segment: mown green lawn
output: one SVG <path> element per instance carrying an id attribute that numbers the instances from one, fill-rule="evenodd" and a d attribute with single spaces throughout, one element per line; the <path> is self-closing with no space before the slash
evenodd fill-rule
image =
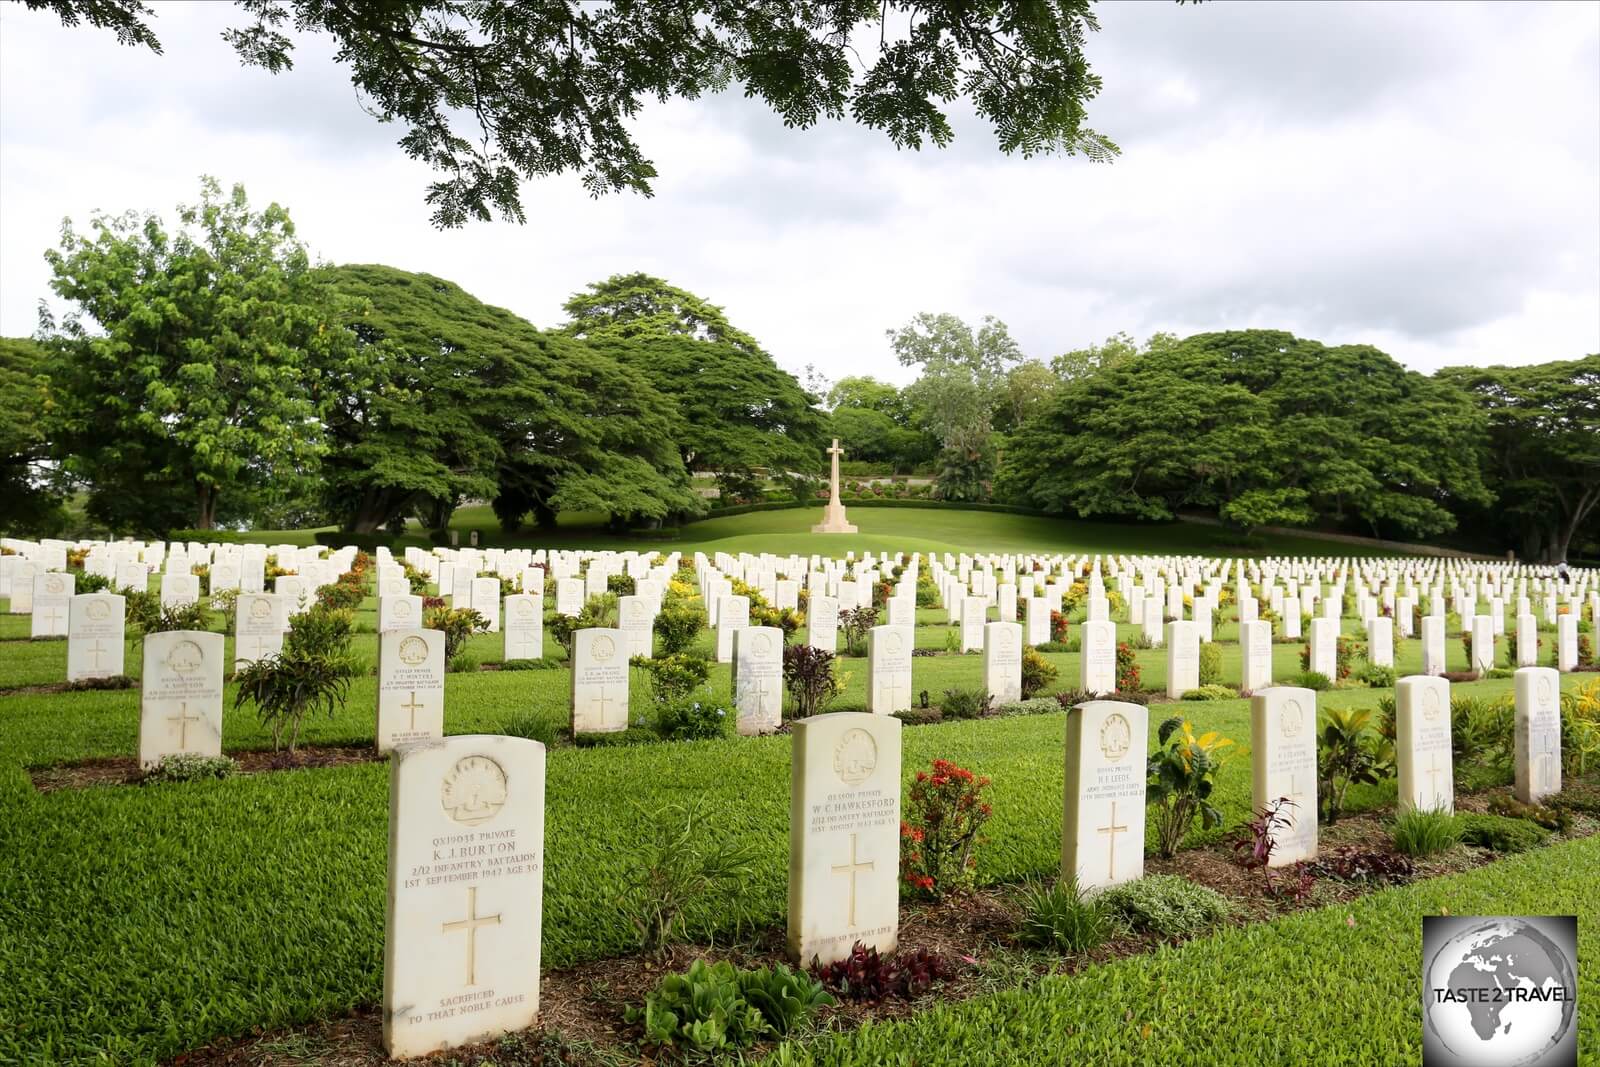
<path id="1" fill-rule="evenodd" d="M 779 510 L 710 519 L 685 525 L 676 539 L 614 535 L 598 525 L 599 515 L 563 515 L 554 531 L 529 530 L 506 536 L 487 505 L 459 508 L 450 521 L 465 547 L 476 530 L 482 546 L 762 553 L 843 556 L 848 552 L 1003 552 L 1135 554 L 1380 556 L 1392 553 L 1306 536 L 1263 535 L 1246 548 L 1237 533 L 1216 527 L 1178 522 L 1162 525 L 1135 525 L 949 509 L 846 507 L 857 535 L 815 535 L 808 531 L 820 518 L 821 508 Z M 267 543 L 312 544 L 315 531 L 255 531 L 249 539 Z M 421 530 L 414 525 L 401 543 L 428 546 Z"/>
<path id="2" fill-rule="evenodd" d="M 762 1062 L 776 1067 L 882 1067 L 982 1067 L 1025 1064 L 1162 1065 L 1166 1067 L 1210 1067 L 1215 1064 L 1378 1065 L 1419 1063 L 1422 1055 L 1421 990 L 1421 917 L 1428 915 L 1577 915 L 1579 1064 L 1600 1063 L 1600 1012 L 1583 1009 L 1600 998 L 1600 839 L 1590 836 L 1498 862 L 1486 868 L 1371 894 L 1346 905 L 1304 912 L 1086 970 L 1075 977 L 1048 977 L 1029 988 L 931 1009 L 903 1022 L 871 1024 L 856 1031 L 784 1046 Z"/>

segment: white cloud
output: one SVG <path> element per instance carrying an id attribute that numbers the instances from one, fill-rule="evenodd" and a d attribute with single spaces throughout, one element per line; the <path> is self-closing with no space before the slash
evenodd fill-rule
<path id="1" fill-rule="evenodd" d="M 1413 367 L 1568 358 L 1600 349 L 1600 6 L 1586 5 L 1103 4 L 1089 56 L 1107 86 L 1089 121 L 1124 147 L 1117 163 L 1001 157 L 983 124 L 960 114 L 955 148 L 897 153 L 882 136 L 842 122 L 797 132 L 742 95 L 649 107 L 638 124 L 640 141 L 661 172 L 656 197 L 587 198 L 571 175 L 526 184 L 529 225 L 489 224 L 443 233 L 430 229 L 422 196 L 430 175 L 393 146 L 402 130 L 366 116 L 325 41 L 302 42 L 294 71 L 278 76 L 241 68 L 216 33 L 237 16 L 224 4 L 159 5 L 164 57 L 124 48 L 98 30 L 63 30 L 52 16 L 5 5 L 0 25 L 0 334 L 29 333 L 49 276 L 42 259 L 65 215 L 82 224 L 94 208 L 172 211 L 205 172 L 290 207 L 302 236 L 328 261 L 380 262 L 441 275 L 544 326 L 556 324 L 568 294 L 615 271 L 648 270 L 720 303 L 786 365 L 902 379 L 883 334 L 923 309 L 1003 318 L 1028 354 L 1045 358 L 1112 334 L 1272 326 L 1331 343 L 1372 342 Z"/>

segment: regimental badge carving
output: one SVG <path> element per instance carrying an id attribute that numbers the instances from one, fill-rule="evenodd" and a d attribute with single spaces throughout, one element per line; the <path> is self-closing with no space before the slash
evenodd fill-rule
<path id="1" fill-rule="evenodd" d="M 835 750 L 834 767 L 837 775 L 845 784 L 853 786 L 858 785 L 870 778 L 877 766 L 877 745 L 871 734 L 864 730 L 857 728 L 846 731 Z"/>
<path id="2" fill-rule="evenodd" d="M 394 616 L 400 618 L 407 618 L 411 616 L 412 612 L 412 604 L 407 600 L 399 600 L 392 606 L 391 611 Z"/>
<path id="3" fill-rule="evenodd" d="M 1423 716 L 1426 721 L 1431 723 L 1437 721 L 1440 716 L 1442 710 L 1440 697 L 1437 689 L 1430 686 L 1424 689 L 1423 702 Z"/>
<path id="4" fill-rule="evenodd" d="M 534 605 L 529 601 L 523 600 L 518 602 L 517 607 L 517 613 L 519 618 L 524 619 L 532 619 L 534 612 Z"/>
<path id="5" fill-rule="evenodd" d="M 884 644 L 886 653 L 891 656 L 899 656 L 902 650 L 903 642 L 899 634 L 892 632 L 886 635 Z"/>
<path id="6" fill-rule="evenodd" d="M 629 611 L 630 615 L 630 621 L 637 622 L 643 621 L 646 609 L 644 604 L 635 600 L 630 605 Z"/>
<path id="7" fill-rule="evenodd" d="M 1131 746 L 1131 725 L 1122 713 L 1112 713 L 1102 722 L 1099 739 L 1101 749 L 1104 759 L 1111 763 L 1120 763 L 1127 754 Z"/>
<path id="8" fill-rule="evenodd" d="M 1001 651 L 1010 652 L 1014 642 L 1014 634 L 1010 629 L 999 631 L 997 635 L 997 648 Z"/>
<path id="9" fill-rule="evenodd" d="M 398 658 L 408 666 L 416 666 L 424 662 L 428 655 L 428 645 L 424 639 L 414 635 L 405 637 L 400 643 L 397 652 Z"/>
<path id="10" fill-rule="evenodd" d="M 486 756 L 468 756 L 458 761 L 443 778 L 441 789 L 441 802 L 446 813 L 456 822 L 469 826 L 478 825 L 492 819 L 504 805 L 507 799 L 507 780 L 504 772 L 498 763 Z"/>
<path id="11" fill-rule="evenodd" d="M 1536 685 L 1536 693 L 1537 701 L 1540 706 L 1547 706 L 1552 703 L 1554 694 L 1552 686 L 1547 676 L 1541 675 L 1538 679 Z"/>
<path id="12" fill-rule="evenodd" d="M 46 592 L 50 595 L 59 595 L 64 591 L 65 587 L 64 580 L 58 575 L 53 574 L 46 577 L 45 586 Z"/>
<path id="13" fill-rule="evenodd" d="M 609 661 L 615 654 L 616 649 L 614 641 L 610 637 L 602 635 L 593 638 L 590 647 L 592 657 L 596 662 L 603 663 Z"/>
<path id="14" fill-rule="evenodd" d="M 102 621 L 109 617 L 110 611 L 110 606 L 105 600 L 95 599 L 88 604 L 86 611 L 88 618 L 94 621 Z"/>
<path id="15" fill-rule="evenodd" d="M 765 656 L 770 655 L 773 646 L 770 636 L 763 634 L 757 634 L 752 643 L 752 647 L 754 652 L 761 656 Z"/>
<path id="16" fill-rule="evenodd" d="M 1287 738 L 1293 738 L 1300 734 L 1304 726 L 1304 713 L 1298 700 L 1290 699 L 1284 703 L 1279 719 L 1282 735 Z"/>
<path id="17" fill-rule="evenodd" d="M 166 665 L 177 674 L 188 675 L 199 669 L 204 662 L 204 654 L 199 645 L 192 641 L 185 640 L 177 643 L 171 650 L 166 659 Z"/>
<path id="18" fill-rule="evenodd" d="M 257 597 L 250 600 L 249 614 L 251 619 L 258 622 L 264 622 L 273 614 L 273 607 L 270 601 Z"/>

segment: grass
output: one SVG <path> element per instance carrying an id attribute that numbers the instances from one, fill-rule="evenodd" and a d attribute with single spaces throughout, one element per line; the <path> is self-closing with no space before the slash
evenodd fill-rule
<path id="1" fill-rule="evenodd" d="M 820 508 L 767 511 L 705 520 L 684 526 L 677 537 L 621 536 L 605 531 L 597 514 L 562 515 L 555 530 L 504 534 L 488 505 L 458 508 L 450 522 L 465 547 L 474 531 L 479 533 L 481 547 L 573 548 L 762 553 L 842 556 L 847 552 L 990 552 L 1135 553 L 1219 555 L 1351 555 L 1354 546 L 1306 536 L 1262 535 L 1247 547 L 1236 532 L 1208 525 L 1181 523 L 1137 525 L 942 509 L 860 507 L 849 511 L 850 521 L 860 529 L 855 535 L 816 535 L 809 532 L 820 516 Z M 250 539 L 266 543 L 312 544 L 315 531 L 253 531 Z M 424 533 L 414 523 L 401 543 L 428 546 Z M 1361 548 L 1361 555 L 1394 555 L 1381 550 Z"/>
<path id="2" fill-rule="evenodd" d="M 1156 1064 L 1203 1067 L 1220 1063 L 1355 1065 L 1420 1062 L 1422 1028 L 1419 1009 L 1422 917 L 1429 914 L 1478 915 L 1578 915 L 1580 959 L 1593 961 L 1600 949 L 1600 837 L 1588 837 L 1473 871 L 1374 893 L 1357 901 L 1227 931 L 1215 936 L 964 1003 L 937 1006 L 906 1021 L 870 1024 L 857 1031 L 783 1045 L 763 1062 L 788 1067 L 846 1067 L 884 1063 L 958 1067 L 1030 1063 Z M 1600 1012 L 1578 1013 L 1580 1063 L 1600 1049 Z M 1600 998 L 1600 970 L 1591 965 L 1579 971 L 1579 1003 Z"/>

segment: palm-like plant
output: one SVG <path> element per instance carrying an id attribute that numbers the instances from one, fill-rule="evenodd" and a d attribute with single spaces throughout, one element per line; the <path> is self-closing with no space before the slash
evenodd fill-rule
<path id="1" fill-rule="evenodd" d="M 1322 730 L 1318 740 L 1319 772 L 1318 792 L 1323 821 L 1332 824 L 1342 812 L 1348 787 L 1354 783 L 1374 784 L 1394 774 L 1393 747 L 1372 725 L 1372 711 L 1368 709 L 1345 709 L 1329 708 L 1324 710 Z"/>
<path id="2" fill-rule="evenodd" d="M 1163 722 L 1158 730 L 1158 750 L 1149 757 L 1147 765 L 1147 804 L 1157 807 L 1155 815 L 1160 851 L 1165 858 L 1173 856 L 1198 814 L 1204 828 L 1209 829 L 1222 825 L 1223 815 L 1210 800 L 1217 773 L 1225 759 L 1224 750 L 1234 744 L 1214 730 L 1196 737 L 1190 722 L 1180 717 L 1172 717 Z"/>

